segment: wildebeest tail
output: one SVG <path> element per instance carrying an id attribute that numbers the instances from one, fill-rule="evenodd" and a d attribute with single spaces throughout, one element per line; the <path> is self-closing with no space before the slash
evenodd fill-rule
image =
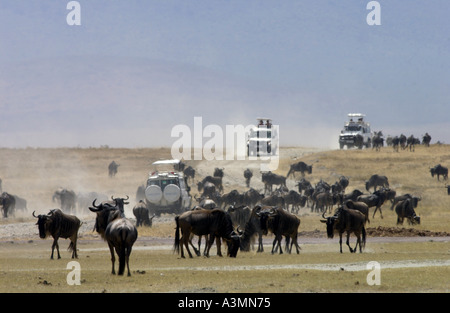
<path id="1" fill-rule="evenodd" d="M 179 253 L 180 243 L 179 225 L 179 216 L 177 216 L 175 217 L 176 227 L 174 245 L 174 252 L 175 250 L 178 254 Z"/>

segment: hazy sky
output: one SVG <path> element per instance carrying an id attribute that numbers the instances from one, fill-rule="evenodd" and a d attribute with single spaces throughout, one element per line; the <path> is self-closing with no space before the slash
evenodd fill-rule
<path id="1" fill-rule="evenodd" d="M 383 130 L 385 134 L 413 134 L 419 137 L 428 131 L 434 139 L 450 143 L 450 18 L 450 2 L 445 0 L 415 1 L 381 1 L 381 26 L 369 26 L 366 21 L 368 1 L 340 0 L 331 1 L 319 0 L 257 0 L 165 0 L 127 1 L 79 0 L 81 26 L 68 26 L 66 19 L 71 10 L 65 8 L 69 1 L 57 0 L 0 0 L 0 108 L 3 116 L 0 126 L 0 146 L 97 146 L 105 144 L 112 146 L 169 146 L 174 139 L 170 137 L 171 128 L 179 123 L 191 125 L 195 116 L 202 116 L 205 124 L 252 124 L 258 116 L 270 116 L 280 127 L 280 138 L 283 144 L 311 145 L 337 147 L 338 133 L 349 112 L 364 112 L 375 130 Z"/>

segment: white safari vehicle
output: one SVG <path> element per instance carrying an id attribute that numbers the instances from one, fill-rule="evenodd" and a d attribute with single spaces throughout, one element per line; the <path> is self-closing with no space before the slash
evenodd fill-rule
<path id="1" fill-rule="evenodd" d="M 345 123 L 344 127 L 341 131 L 339 138 L 339 143 L 340 149 L 343 149 L 345 145 L 348 148 L 356 147 L 360 149 L 364 146 L 367 148 L 371 147 L 373 134 L 371 130 L 370 124 L 364 120 L 365 115 L 360 113 L 349 113 L 348 118 L 349 120 Z"/>
<path id="2" fill-rule="evenodd" d="M 258 123 L 256 127 L 251 128 L 248 135 L 247 146 L 247 156 L 259 156 L 276 155 L 278 150 L 278 126 L 272 125 L 272 120 L 268 118 L 257 118 Z"/>
<path id="3" fill-rule="evenodd" d="M 190 209 L 191 199 L 185 181 L 183 172 L 176 171 L 173 169 L 178 167 L 180 160 L 175 159 L 171 160 L 162 160 L 152 163 L 154 169 L 149 175 L 146 186 L 145 193 L 150 213 L 158 216 L 162 213 L 173 213 L 178 214 Z"/>

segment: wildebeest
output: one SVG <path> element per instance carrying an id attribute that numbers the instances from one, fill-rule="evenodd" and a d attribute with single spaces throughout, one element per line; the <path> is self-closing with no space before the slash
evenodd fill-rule
<path id="1" fill-rule="evenodd" d="M 33 211 L 32 216 L 38 219 L 36 225 L 38 225 L 39 233 L 40 238 L 44 239 L 48 236 L 52 236 L 54 240 L 53 239 L 51 258 L 52 260 L 53 258 L 55 246 L 57 250 L 58 259 L 62 258 L 59 251 L 58 238 L 70 239 L 70 244 L 68 249 L 72 251 L 72 258 L 78 258 L 77 249 L 77 245 L 78 231 L 81 224 L 80 220 L 76 216 L 63 213 L 60 209 L 53 209 L 46 215 L 35 215 L 35 211 Z"/>
<path id="2" fill-rule="evenodd" d="M 189 248 L 189 242 L 192 233 L 198 236 L 209 235 L 209 239 L 206 244 L 205 256 L 209 256 L 209 251 L 216 237 L 224 238 L 228 245 L 228 256 L 232 257 L 236 257 L 240 243 L 240 236 L 234 231 L 230 215 L 226 212 L 220 209 L 214 209 L 212 210 L 197 210 L 187 211 L 180 215 L 175 217 L 176 226 L 174 248 L 178 253 L 181 245 L 181 257 L 185 258 L 184 253 L 183 244 L 186 248 L 191 259 L 192 255 Z M 218 255 L 221 256 L 220 241 L 217 241 L 217 247 Z M 180 240 L 180 229 L 182 236 Z"/>
<path id="3" fill-rule="evenodd" d="M 417 138 L 416 138 L 412 135 L 407 138 L 407 144 L 406 148 L 407 147 L 409 146 L 409 150 L 411 151 L 415 151 L 415 146 L 416 144 L 420 144 L 420 140 Z"/>
<path id="4" fill-rule="evenodd" d="M 250 182 L 253 175 L 253 172 L 251 170 L 247 168 L 244 172 L 245 183 L 246 183 L 247 188 L 251 187 L 250 186 Z"/>
<path id="5" fill-rule="evenodd" d="M 397 225 L 399 224 L 403 224 L 404 218 L 407 218 L 409 224 L 413 225 L 416 224 L 420 224 L 420 217 L 416 215 L 416 213 L 414 209 L 414 203 L 413 199 L 409 198 L 408 199 L 398 202 L 395 208 L 395 209 L 397 216 Z"/>
<path id="6" fill-rule="evenodd" d="M 381 130 L 380 132 L 376 132 L 372 139 L 372 149 L 376 148 L 376 151 L 380 151 L 381 147 L 383 147 L 384 143 L 384 139 Z"/>
<path id="7" fill-rule="evenodd" d="M 377 187 L 381 187 L 388 188 L 389 186 L 388 177 L 375 174 L 371 176 L 368 181 L 365 182 L 365 186 L 367 191 L 372 187 L 374 188 L 374 191 L 376 191 Z"/>
<path id="8" fill-rule="evenodd" d="M 250 188 L 250 189 L 245 192 L 244 191 L 243 198 L 244 204 L 250 207 L 253 207 L 258 203 L 264 198 L 264 195 L 260 193 L 256 190 L 254 188 Z"/>
<path id="9" fill-rule="evenodd" d="M 0 204 L 2 207 L 3 213 L 3 217 L 6 218 L 8 217 L 8 214 L 10 214 L 14 215 L 15 211 L 16 203 L 16 198 L 12 195 L 6 192 L 3 192 L 0 196 Z"/>
<path id="10" fill-rule="evenodd" d="M 369 207 L 366 203 L 358 201 L 347 200 L 344 204 L 346 208 L 359 211 L 360 212 L 365 216 L 365 221 L 370 223 L 369 216 Z"/>
<path id="11" fill-rule="evenodd" d="M 114 161 L 112 161 L 108 166 L 108 171 L 109 177 L 115 177 L 116 173 L 117 175 L 118 169 L 119 166 L 121 166 Z"/>
<path id="12" fill-rule="evenodd" d="M 232 220 L 232 222 L 235 227 L 240 227 L 238 226 L 244 227 L 249 219 L 251 214 L 251 211 L 249 207 L 245 205 L 236 206 L 231 204 L 227 210 L 227 211 L 230 215 Z"/>
<path id="13" fill-rule="evenodd" d="M 291 165 L 290 164 L 290 168 L 286 176 L 287 179 L 291 174 L 292 174 L 295 179 L 295 172 L 297 171 L 301 172 L 303 178 L 305 176 L 305 172 L 309 173 L 310 175 L 312 172 L 312 165 L 307 165 L 305 162 L 301 161 L 300 161 Z"/>
<path id="14" fill-rule="evenodd" d="M 250 246 L 253 242 L 254 236 L 257 235 L 258 237 L 258 245 L 257 252 L 264 252 L 263 243 L 263 231 L 261 225 L 260 218 L 258 214 L 264 207 L 257 205 L 251 211 L 250 217 L 248 219 L 244 227 L 244 231 L 241 237 L 240 244 L 240 249 L 243 251 L 250 251 Z"/>
<path id="15" fill-rule="evenodd" d="M 188 166 L 183 172 L 185 176 L 185 178 L 190 179 L 192 179 L 192 181 L 195 177 L 195 173 L 196 173 L 195 169 L 191 166 Z"/>
<path id="16" fill-rule="evenodd" d="M 439 182 L 440 178 L 439 180 L 440 175 L 442 175 L 445 181 L 446 180 L 448 179 L 448 168 L 443 166 L 440 163 L 432 168 L 430 168 L 430 172 L 432 177 L 434 177 L 434 175 L 437 175 L 437 179 Z"/>
<path id="17" fill-rule="evenodd" d="M 69 213 L 74 211 L 76 207 L 76 203 L 77 201 L 75 192 L 73 190 L 69 190 L 64 188 L 60 188 L 53 193 L 52 200 L 54 202 L 59 201 L 60 207 L 63 212 Z"/>
<path id="18" fill-rule="evenodd" d="M 272 186 L 274 185 L 278 185 L 286 187 L 286 177 L 273 173 L 270 171 L 268 172 L 262 173 L 262 181 L 264 184 L 265 188 L 264 193 L 268 192 L 271 193 L 272 191 Z"/>
<path id="19" fill-rule="evenodd" d="M 357 198 L 358 201 L 363 202 L 368 205 L 369 208 L 374 207 L 375 207 L 375 209 L 373 213 L 373 219 L 376 213 L 379 209 L 381 218 L 383 218 L 381 207 L 387 199 L 386 191 L 387 190 L 383 188 L 378 190 L 377 190 L 373 193 L 369 195 L 362 195 Z"/>
<path id="20" fill-rule="evenodd" d="M 127 194 L 126 198 L 114 198 L 114 196 L 111 196 L 111 200 L 115 202 L 110 204 L 117 207 L 121 212 L 123 215 L 124 213 L 124 206 L 130 203 L 125 201 L 129 200 L 129 196 Z"/>
<path id="21" fill-rule="evenodd" d="M 325 218 L 319 221 L 326 223 L 327 227 L 327 234 L 328 238 L 334 238 L 334 230 L 338 231 L 340 238 L 340 251 L 342 254 L 342 235 L 345 231 L 347 234 L 347 238 L 346 243 L 351 253 L 355 253 L 359 243 L 359 248 L 361 254 L 362 251 L 362 247 L 365 246 L 366 239 L 365 222 L 365 218 L 364 214 L 358 211 L 344 208 L 345 207 L 341 207 L 336 210 L 334 215 L 329 217 L 325 217 L 323 212 L 322 217 Z M 352 231 L 357 238 L 357 241 L 354 249 L 351 248 L 349 244 L 349 238 Z"/>
<path id="22" fill-rule="evenodd" d="M 201 192 L 205 187 L 208 182 L 213 184 L 215 187 L 219 192 L 223 192 L 223 190 L 222 177 L 220 177 L 206 176 L 203 180 L 197 183 L 198 191 Z"/>
<path id="23" fill-rule="evenodd" d="M 407 193 L 402 195 L 397 196 L 396 195 L 392 201 L 392 205 L 390 209 L 393 210 L 394 210 L 394 208 L 398 203 L 407 199 L 411 199 L 413 204 L 413 206 L 415 209 L 418 205 L 419 201 L 423 200 L 422 199 L 421 197 L 414 196 L 411 194 Z"/>
<path id="24" fill-rule="evenodd" d="M 424 133 L 426 134 L 422 137 L 422 144 L 426 146 L 427 147 L 429 147 L 431 141 L 431 137 L 428 133 Z"/>
<path id="25" fill-rule="evenodd" d="M 125 263 L 128 270 L 128 276 L 131 276 L 129 265 L 129 257 L 131 253 L 133 245 L 138 237 L 138 233 L 136 228 L 132 223 L 132 222 L 125 218 L 122 212 L 115 206 L 113 206 L 108 203 L 103 203 L 99 205 L 95 204 L 96 200 L 94 200 L 91 207 L 88 208 L 93 212 L 97 214 L 95 225 L 95 229 L 108 244 L 110 250 L 112 266 L 112 274 L 115 274 L 114 264 L 115 266 L 115 258 L 114 249 L 119 257 L 119 266 L 118 275 L 123 275 L 125 268 Z"/>
<path id="26" fill-rule="evenodd" d="M 296 216 L 280 208 L 275 207 L 271 207 L 270 209 L 261 210 L 258 214 L 260 218 L 261 227 L 265 235 L 270 231 L 275 235 L 272 248 L 272 254 L 274 253 L 276 248 L 279 247 L 281 255 L 283 252 L 281 246 L 281 241 L 283 236 L 287 237 L 286 238 L 286 249 L 290 254 L 292 249 L 292 245 L 295 245 L 297 254 L 301 253 L 299 252 L 300 248 L 297 241 L 298 233 L 298 228 L 300 224 L 300 219 Z M 290 239 L 290 247 L 288 247 L 288 243 Z"/>
<path id="27" fill-rule="evenodd" d="M 223 178 L 224 176 L 224 168 L 215 168 L 213 175 L 215 177 L 219 177 Z"/>
<path id="28" fill-rule="evenodd" d="M 133 214 L 136 218 L 136 227 L 142 226 L 142 225 L 151 227 L 152 225 L 152 221 L 155 216 L 154 214 L 150 219 L 149 215 L 149 211 L 145 202 L 145 201 L 141 200 L 134 206 L 133 210 Z"/>

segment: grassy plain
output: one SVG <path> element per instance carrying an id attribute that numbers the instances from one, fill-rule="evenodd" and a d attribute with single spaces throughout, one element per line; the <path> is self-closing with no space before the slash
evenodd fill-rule
<path id="1" fill-rule="evenodd" d="M 155 221 L 153 228 L 141 228 L 130 262 L 132 277 L 118 277 L 110 274 L 111 265 L 106 244 L 89 230 L 81 234 L 79 241 L 81 276 L 81 286 L 69 286 L 66 281 L 70 253 L 65 250 L 69 241 L 60 240 L 62 260 L 49 260 L 51 240 L 38 240 L 37 231 L 17 237 L 3 237 L 0 241 L 0 292 L 276 292 L 450 292 L 450 267 L 447 262 L 450 258 L 450 240 L 433 240 L 433 236 L 419 242 L 393 241 L 379 242 L 368 238 L 364 253 L 350 254 L 344 243 L 344 253 L 339 253 L 338 239 L 325 239 L 317 243 L 308 243 L 300 236 L 299 241 L 302 250 L 300 255 L 271 255 L 269 246 L 264 253 L 239 253 L 236 259 L 216 257 L 214 250 L 210 258 L 181 259 L 170 250 L 174 232 L 173 218 L 167 216 Z M 12 226 L 17 227 L 35 221 L 30 215 L 33 210 L 43 214 L 57 205 L 50 200 L 55 189 L 61 186 L 78 191 L 96 191 L 111 195 L 130 195 L 131 202 L 126 211 L 129 217 L 137 187 L 145 181 L 151 162 L 170 157 L 170 149 L 115 149 L 103 148 L 81 149 L 72 148 L 50 149 L 0 149 L 0 174 L 4 190 L 28 199 L 28 212 L 17 217 L 0 220 L 0 227 Z M 350 179 L 349 192 L 355 188 L 365 191 L 364 182 L 373 174 L 386 175 L 397 194 L 410 193 L 423 197 L 416 212 L 422 217 L 422 223 L 414 229 L 450 232 L 450 200 L 444 182 L 431 177 L 429 168 L 439 163 L 447 167 L 450 162 L 450 146 L 433 144 L 430 148 L 416 147 L 415 152 L 403 151 L 395 152 L 390 148 L 384 148 L 379 152 L 368 150 L 309 151 L 303 148 L 282 148 L 278 174 L 286 175 L 290 164 L 301 160 L 313 165 L 313 173 L 305 177 L 315 184 L 321 179 L 333 184 L 342 174 Z M 300 211 L 300 231 L 324 230 L 317 213 L 311 213 L 308 207 Z M 378 214 L 367 227 L 397 227 L 395 214 L 384 204 L 382 220 Z M 365 280 L 369 272 L 364 266 L 370 261 L 377 261 L 382 265 L 380 286 L 369 286 Z M 232 163 L 227 163 L 225 171 L 225 193 L 233 189 L 245 190 L 243 178 L 230 177 Z M 120 164 L 118 175 L 113 180 L 107 177 L 107 165 L 113 160 Z M 187 163 L 199 168 L 203 166 L 211 172 L 220 162 L 195 161 Z M 261 189 L 260 175 L 256 170 L 251 185 Z M 78 212 L 82 220 L 92 221 L 93 215 L 87 212 Z M 248 164 L 236 162 L 236 170 L 243 171 Z M 295 188 L 295 179 L 288 179 L 288 188 Z M 159 239 L 165 244 L 155 244 L 151 238 Z M 200 171 L 197 180 L 209 173 Z M 359 269 L 352 270 L 352 264 Z"/>

